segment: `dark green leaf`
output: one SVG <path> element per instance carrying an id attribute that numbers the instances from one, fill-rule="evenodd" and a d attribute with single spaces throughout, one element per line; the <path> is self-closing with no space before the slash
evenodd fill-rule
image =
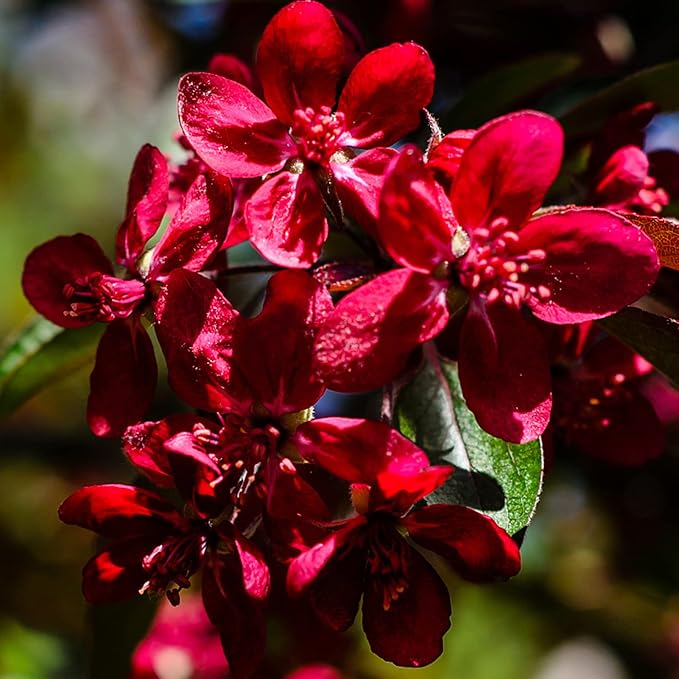
<path id="1" fill-rule="evenodd" d="M 490 435 L 480 428 L 462 396 L 456 364 L 442 360 L 430 355 L 417 375 L 397 396 L 394 421 L 399 430 L 425 450 L 433 464 L 452 464 L 456 469 L 448 483 L 430 495 L 426 501 L 468 505 L 489 515 L 512 535 L 527 525 L 531 519 L 537 503 L 542 483 L 542 452 L 540 440 L 521 445 L 507 443 Z"/>
<path id="2" fill-rule="evenodd" d="M 658 315 L 633 307 L 629 307 L 609 317 L 598 321 L 607 331 L 631 347 L 652 364 L 679 387 L 679 321 Z"/>
<path id="3" fill-rule="evenodd" d="M 80 329 L 63 329 L 41 317 L 34 320 L 16 336 L 0 359 L 0 416 L 8 415 L 20 405 L 48 385 L 93 361 L 99 339 L 105 326 L 98 324 Z"/>
<path id="4" fill-rule="evenodd" d="M 674 61 L 640 71 L 616 83 L 581 102 L 560 118 L 568 137 L 575 138 L 591 135 L 599 131 L 607 120 L 617 113 L 646 101 L 654 101 L 662 110 L 674 110 L 679 108 L 679 61 Z"/>
<path id="5" fill-rule="evenodd" d="M 526 102 L 545 91 L 548 87 L 574 73 L 580 65 L 580 57 L 574 54 L 564 53 L 550 53 L 537 56 L 533 56 L 492 71 L 470 85 L 462 97 L 447 115 L 441 117 L 445 131 L 450 131 L 455 129 L 479 126 L 492 118 L 524 106 Z"/>

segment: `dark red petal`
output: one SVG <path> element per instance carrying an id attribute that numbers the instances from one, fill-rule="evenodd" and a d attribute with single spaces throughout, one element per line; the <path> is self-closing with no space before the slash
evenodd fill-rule
<path id="1" fill-rule="evenodd" d="M 368 578 L 363 604 L 363 627 L 372 651 L 382 658 L 400 666 L 417 667 L 431 663 L 443 652 L 442 638 L 450 626 L 451 605 L 447 588 L 436 572 L 416 550 L 408 548 L 410 556 L 407 574 L 407 585 L 405 591 L 385 610 L 383 604 L 383 586 L 379 578 Z"/>
<path id="2" fill-rule="evenodd" d="M 157 543 L 147 537 L 142 537 L 117 542 L 90 559 L 83 569 L 82 591 L 85 598 L 91 604 L 102 604 L 129 599 L 137 595 L 149 576 L 142 567 L 143 558 L 152 552 Z"/>
<path id="3" fill-rule="evenodd" d="M 203 73 L 189 73 L 179 81 L 178 109 L 179 119 L 183 132 L 198 155 L 216 172 L 231 177 L 256 177 L 281 169 L 288 158 L 296 156 L 296 147 L 288 132 L 287 127 L 278 121 L 272 111 L 245 86 L 215 74 Z"/>
<path id="4" fill-rule="evenodd" d="M 424 547 L 437 553 L 449 560 L 461 576 L 471 581 L 480 582 L 509 577 L 517 574 L 520 569 L 521 561 L 519 549 L 510 536 L 489 517 L 464 506 L 436 504 L 418 509 L 409 514 L 402 522 L 413 540 Z"/>
<path id="5" fill-rule="evenodd" d="M 153 492 L 132 486 L 119 484 L 86 486 L 74 492 L 59 507 L 59 517 L 62 522 L 91 530 L 106 537 L 116 537 L 120 538 L 162 534 L 183 523 L 183 518 L 168 501 Z"/>
<path id="6" fill-rule="evenodd" d="M 221 247 L 226 237 L 233 205 L 233 193 L 229 182 L 219 182 L 207 175 L 201 174 L 194 181 L 188 190 L 181 205 L 178 209 L 160 241 L 154 249 L 148 279 L 163 280 L 175 269 L 182 267 L 192 271 L 199 271 Z"/>
<path id="7" fill-rule="evenodd" d="M 323 200 L 311 174 L 305 171 L 301 175 L 288 172 L 283 172 L 265 181 L 248 201 L 245 208 L 245 218 L 252 244 L 260 254 L 274 264 L 292 268 L 307 268 L 317 260 L 328 234 L 328 228 Z"/>
<path id="8" fill-rule="evenodd" d="M 293 124 L 294 110 L 309 107 L 317 111 L 322 105 L 332 107 L 335 102 L 337 84 L 345 58 L 344 38 L 331 12 L 319 2 L 298 1 L 290 3 L 278 12 L 267 25 L 257 51 L 257 69 L 262 85 L 266 100 L 280 120 L 288 125 Z"/>
<path id="9" fill-rule="evenodd" d="M 234 366 L 232 340 L 238 313 L 217 288 L 214 283 L 195 273 L 184 270 L 176 270 L 169 277 L 156 311 L 157 324 L 156 329 L 168 366 L 168 376 L 171 387 L 182 399 L 195 408 L 216 412 L 247 412 L 251 402 L 248 385 Z"/>
<path id="10" fill-rule="evenodd" d="M 445 135 L 437 145 L 429 152 L 427 160 L 427 168 L 433 172 L 438 182 L 449 190 L 458 172 L 464 152 L 471 142 L 477 130 L 470 130 L 457 130 Z"/>
<path id="11" fill-rule="evenodd" d="M 283 271 L 274 275 L 269 281 L 262 312 L 253 319 L 241 318 L 234 341 L 234 351 L 242 371 L 246 375 L 255 399 L 272 414 L 277 416 L 302 410 L 314 404 L 325 390 L 324 384 L 314 375 L 313 343 L 319 327 L 329 316 L 333 309 L 332 300 L 326 289 L 305 272 L 297 271 Z"/>
<path id="12" fill-rule="evenodd" d="M 212 554 L 206 559 L 202 572 L 202 594 L 204 606 L 210 620 L 219 630 L 225 655 L 229 664 L 230 674 L 235 679 L 247 679 L 252 676 L 260 664 L 264 654 L 266 631 L 263 607 L 261 602 L 248 596 L 243 587 L 243 577 L 239 560 L 231 555 Z"/>
<path id="13" fill-rule="evenodd" d="M 203 425 L 206 421 L 190 413 L 180 413 L 156 422 L 144 422 L 128 427 L 123 435 L 123 451 L 132 464 L 158 486 L 163 487 L 174 487 L 174 482 L 171 469 L 164 446 L 165 442 L 181 431 L 191 431 L 194 424 L 199 422 Z"/>
<path id="14" fill-rule="evenodd" d="M 336 556 L 330 561 L 310 587 L 309 598 L 312 607 L 317 617 L 330 628 L 336 631 L 346 631 L 352 624 L 357 614 L 361 596 L 364 588 L 367 554 L 365 547 L 358 545 L 351 545 L 347 550 Z"/>
<path id="15" fill-rule="evenodd" d="M 418 345 L 432 338 L 444 328 L 449 317 L 446 302 L 446 283 L 425 275 L 404 269 L 398 269 L 381 275 L 344 297 L 320 332 L 315 345 L 318 372 L 328 387 L 340 391 L 365 391 L 378 388 L 394 378 L 403 370 L 410 354 Z"/>
<path id="16" fill-rule="evenodd" d="M 298 596 L 309 588 L 317 579 L 333 558 L 350 543 L 352 537 L 364 524 L 364 518 L 356 518 L 340 529 L 330 534 L 321 542 L 301 554 L 292 561 L 288 570 L 286 584 L 288 593 L 293 596 Z"/>
<path id="17" fill-rule="evenodd" d="M 345 163 L 332 162 L 331 167 L 338 196 L 345 212 L 365 230 L 372 235 L 376 234 L 377 228 L 379 201 L 384 179 L 384 174 L 389 161 L 398 154 L 395 149 L 380 147 L 366 151 L 355 158 Z"/>
<path id="18" fill-rule="evenodd" d="M 407 133 L 418 127 L 420 120 L 420 111 L 430 102 L 433 92 L 435 74 L 433 64 L 425 49 L 413 43 L 391 45 L 371 52 L 361 59 L 350 75 L 341 95 L 338 108 L 346 117 L 347 137 L 342 140 L 346 146 L 364 147 L 389 146 Z"/>
<path id="19" fill-rule="evenodd" d="M 429 466 L 429 460 L 423 451 L 387 424 L 363 419 L 343 418 L 317 418 L 300 425 L 292 437 L 292 442 L 305 459 L 315 463 L 350 483 L 371 483 L 377 480 L 380 474 L 397 473 L 405 477 L 414 476 Z"/>
<path id="20" fill-rule="evenodd" d="M 232 54 L 218 53 L 211 58 L 206 71 L 217 74 L 243 85 L 259 96 L 260 94 L 260 89 L 254 69 L 239 58 Z"/>
<path id="21" fill-rule="evenodd" d="M 265 560 L 261 552 L 252 542 L 248 540 L 234 528 L 230 531 L 239 560 L 242 576 L 242 585 L 247 596 L 256 601 L 265 602 L 269 596 L 271 585 L 269 570 Z"/>
<path id="22" fill-rule="evenodd" d="M 546 214 L 530 221 L 520 233 L 520 239 L 516 246 L 522 250 L 541 249 L 548 255 L 540 267 L 530 271 L 525 278 L 533 283 L 546 286 L 552 293 L 544 303 L 532 297 L 527 304 L 536 316 L 550 323 L 577 323 L 606 316 L 635 301 L 645 294 L 655 281 L 659 268 L 658 258 L 653 243 L 642 231 L 619 215 L 602 209 L 584 208 L 572 208 Z"/>
<path id="23" fill-rule="evenodd" d="M 408 146 L 391 163 L 386 173 L 379 209 L 378 236 L 385 249 L 402 266 L 424 273 L 429 273 L 441 262 L 455 259 L 452 249 L 453 235 L 457 226 L 449 201 L 440 185 L 435 182 L 432 175 L 423 164 L 420 150 L 413 146 Z"/>
<path id="24" fill-rule="evenodd" d="M 90 377 L 90 392 L 87 408 L 87 420 L 91 430 L 95 435 L 109 438 L 120 437 L 129 425 L 139 422 L 147 412 L 154 395 L 157 378 L 157 369 L 152 342 L 136 315 L 128 319 L 114 321 L 107 328 L 99 343 L 94 368 Z"/>
<path id="25" fill-rule="evenodd" d="M 135 264 L 146 243 L 155 233 L 159 227 L 167 206 L 169 187 L 169 176 L 166 158 L 157 148 L 145 143 L 136 156 L 129 180 L 126 212 L 126 216 L 119 228 L 116 243 L 116 261 L 130 270 L 135 270 Z"/>
<path id="26" fill-rule="evenodd" d="M 460 224 L 469 230 L 490 224 L 495 218 L 506 217 L 511 228 L 518 229 L 542 203 L 542 199 L 559 172 L 563 149 L 563 132 L 558 122 L 547 114 L 531 111 L 524 111 L 497 118 L 479 129 L 464 154 L 451 193 L 451 201 L 454 212 Z"/>
<path id="27" fill-rule="evenodd" d="M 500 304 L 486 306 L 478 302 L 472 302 L 463 324 L 460 343 L 459 374 L 462 388 L 467 404 L 483 429 L 503 440 L 520 443 L 536 439 L 544 430 L 549 420 L 552 399 L 548 357 L 539 329 L 517 311 Z"/>
<path id="28" fill-rule="evenodd" d="M 53 323 L 66 328 L 76 328 L 91 325 L 92 321 L 66 314 L 70 307 L 64 291 L 64 286 L 90 274 L 99 272 L 109 275 L 114 274 L 111 263 L 97 242 L 92 238 L 84 234 L 76 234 L 72 236 L 59 236 L 35 248 L 28 256 L 25 263 L 22 279 L 22 285 L 25 296 L 35 309 Z"/>

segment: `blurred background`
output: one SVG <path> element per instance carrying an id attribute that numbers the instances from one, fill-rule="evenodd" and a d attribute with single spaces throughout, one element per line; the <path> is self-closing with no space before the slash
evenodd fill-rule
<path id="1" fill-rule="evenodd" d="M 95 236 L 110 253 L 124 208 L 128 172 L 138 147 L 147 141 L 174 155 L 176 78 L 184 71 L 204 69 L 213 52 L 232 52 L 251 64 L 259 34 L 281 3 L 265 0 L 88 0 L 0 0 L 0 286 L 0 334 L 7 339 L 33 315 L 19 288 L 23 259 L 34 246 L 52 237 L 81 231 Z M 482 588 L 463 585 L 449 574 L 454 614 L 443 657 L 426 670 L 400 670 L 373 657 L 359 633 L 330 648 L 309 643 L 294 652 L 300 661 L 331 660 L 350 677 L 463 677 L 467 679 L 622 679 L 679 676 L 679 439 L 670 431 L 668 450 L 658 459 L 636 469 L 617 468 L 576 455 L 559 456 L 546 477 L 543 499 L 524 540 L 524 570 L 510 583 Z M 90 533 L 58 524 L 55 508 L 73 489 L 86 483 L 131 480 L 117 443 L 94 439 L 84 419 L 90 364 L 54 384 L 0 422 L 0 679 L 49 679 L 85 677 L 92 648 L 116 667 L 124 668 L 126 652 L 138 632 L 129 624 L 129 609 L 89 610 L 80 595 L 80 570 L 94 548 Z M 328 0 L 327 4 L 349 16 L 363 35 L 368 49 L 411 38 L 429 48 L 437 68 L 437 91 L 431 110 L 445 122 L 447 113 L 477 79 L 516 61 L 556 52 L 570 65 L 547 91 L 533 92 L 521 103 L 559 114 L 583 97 L 635 70 L 679 58 L 679 3 L 660 0 L 638 2 L 607 0 L 385 0 L 378 2 Z M 271 665 L 287 671 L 292 664 L 282 621 L 272 621 Z M 498 89 L 482 87 L 476 110 L 467 111 L 470 126 L 492 108 Z M 157 414 L 171 411 L 172 395 L 161 391 L 156 400 Z M 668 145 L 676 144 L 673 129 L 660 126 Z M 149 609 L 142 603 L 137 617 L 142 627 Z M 125 677 L 122 668 L 107 675 Z"/>

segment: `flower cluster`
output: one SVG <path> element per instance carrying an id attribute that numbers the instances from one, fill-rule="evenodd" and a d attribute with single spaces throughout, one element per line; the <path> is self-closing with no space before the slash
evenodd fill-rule
<path id="1" fill-rule="evenodd" d="M 392 146 L 419 127 L 434 90 L 434 67 L 426 51 L 414 43 L 393 44 L 357 57 L 346 25 L 318 1 L 298 0 L 282 8 L 268 24 L 257 50 L 256 73 L 232 57 L 215 57 L 208 72 L 189 73 L 179 83 L 178 110 L 187 162 L 175 167 L 152 145 L 141 148 L 130 176 L 126 215 L 118 230 L 114 267 L 95 240 L 82 234 L 50 240 L 28 255 L 23 278 L 24 293 L 39 312 L 65 329 L 106 323 L 91 379 L 87 419 L 95 435 L 122 438 L 124 453 L 137 471 L 163 492 L 130 485 L 94 485 L 77 490 L 59 507 L 61 521 L 90 529 L 108 540 L 83 569 L 83 593 L 90 603 L 108 602 L 140 594 L 165 595 L 174 606 L 198 575 L 204 609 L 215 630 L 199 634 L 220 640 L 233 677 L 252 677 L 264 655 L 266 610 L 273 582 L 285 582 L 289 597 L 302 597 L 329 628 L 346 631 L 362 603 L 363 628 L 374 653 L 401 666 L 423 666 L 439 657 L 452 610 L 446 585 L 425 555 L 436 553 L 462 577 L 479 583 L 512 577 L 521 569 L 518 545 L 493 519 L 468 506 L 431 502 L 429 496 L 457 473 L 450 465 L 432 465 L 426 453 L 387 422 L 337 416 L 314 419 L 314 408 L 327 388 L 351 393 L 386 388 L 412 371 L 424 344 L 457 363 L 464 399 L 483 430 L 517 445 L 541 437 L 549 423 L 581 439 L 584 422 L 567 399 L 587 373 L 587 357 L 568 374 L 554 372 L 554 336 L 579 331 L 641 298 L 654 282 L 660 266 L 653 242 L 623 215 L 636 207 L 656 213 L 668 199 L 643 170 L 642 150 L 628 143 L 591 169 L 591 203 L 598 206 L 543 207 L 544 197 L 560 170 L 564 141 L 560 124 L 546 114 L 526 110 L 494 119 L 478 129 L 441 134 L 434 124 L 426 153 L 411 144 Z M 190 409 L 145 422 L 158 374 L 148 327 L 154 327 L 174 392 Z M 258 314 L 239 306 L 229 292 L 231 275 L 273 270 Z M 646 369 L 630 354 L 624 367 L 608 366 L 602 393 L 611 400 Z M 267 263 L 260 268 L 229 265 L 230 248 L 246 239 Z M 350 245 L 337 256 L 327 242 L 330 232 Z M 596 419 L 599 438 L 613 418 L 610 407 Z M 592 341 L 577 353 L 577 359 L 607 350 Z M 167 217 L 159 242 L 145 250 Z M 138 665 L 150 651 L 138 651 Z"/>

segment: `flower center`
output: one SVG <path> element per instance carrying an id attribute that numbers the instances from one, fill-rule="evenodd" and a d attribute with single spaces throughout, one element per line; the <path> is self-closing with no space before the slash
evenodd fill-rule
<path id="1" fill-rule="evenodd" d="M 525 252 L 514 252 L 515 246 L 520 239 L 516 232 L 508 228 L 508 219 L 499 216 L 491 223 L 489 228 L 477 228 L 472 235 L 472 245 L 461 264 L 460 281 L 468 290 L 477 292 L 490 304 L 500 301 L 509 306 L 517 309 L 531 297 L 536 297 L 541 301 L 546 301 L 551 295 L 550 289 L 543 285 L 533 285 L 525 280 L 526 274 L 541 269 L 547 254 L 541 249 L 536 249 Z"/>
<path id="2" fill-rule="evenodd" d="M 64 285 L 63 294 L 70 307 L 63 312 L 64 316 L 90 321 L 110 322 L 118 318 L 128 318 L 134 310 L 145 298 L 146 292 L 145 284 L 138 280 L 125 280 L 99 273 L 93 273 L 77 279 L 71 283 Z"/>
<path id="3" fill-rule="evenodd" d="M 333 113 L 330 107 L 322 106 L 318 112 L 310 108 L 296 110 L 294 114 L 294 121 L 291 132 L 297 143 L 299 155 L 305 162 L 326 167 L 333 156 L 340 148 L 339 140 L 345 129 L 345 121 L 344 114 L 340 112 Z"/>
<path id="4" fill-rule="evenodd" d="M 374 586 L 382 590 L 383 608 L 386 612 L 406 589 L 408 585 L 407 575 L 410 563 L 410 548 L 403 537 L 399 534 L 393 522 L 374 517 L 371 524 L 368 540 L 368 572 Z"/>
<path id="5" fill-rule="evenodd" d="M 612 421 L 611 417 L 627 401 L 632 398 L 631 389 L 624 374 L 618 372 L 608 379 L 579 381 L 574 388 L 572 381 L 562 387 L 557 380 L 555 384 L 555 423 L 567 432 L 583 431 L 600 432 L 608 428 Z"/>
<path id="6" fill-rule="evenodd" d="M 269 421 L 258 422 L 254 419 L 231 413 L 218 415 L 221 426 L 217 429 L 211 429 L 201 424 L 196 424 L 193 429 L 193 437 L 220 468 L 223 474 L 211 482 L 212 487 L 226 481 L 231 491 L 232 500 L 235 506 L 242 506 L 247 492 L 255 481 L 262 465 L 269 456 L 277 453 L 280 447 L 282 433 L 276 423 Z"/>
<path id="7" fill-rule="evenodd" d="M 207 548 L 207 540 L 205 535 L 198 531 L 192 531 L 186 534 L 169 536 L 166 541 L 158 545 L 147 555 L 142 559 L 142 567 L 148 575 L 148 579 L 140 589 L 140 594 L 148 593 L 153 594 L 165 594 L 172 605 L 179 605 L 179 591 L 190 586 L 190 578 L 198 569 Z"/>

